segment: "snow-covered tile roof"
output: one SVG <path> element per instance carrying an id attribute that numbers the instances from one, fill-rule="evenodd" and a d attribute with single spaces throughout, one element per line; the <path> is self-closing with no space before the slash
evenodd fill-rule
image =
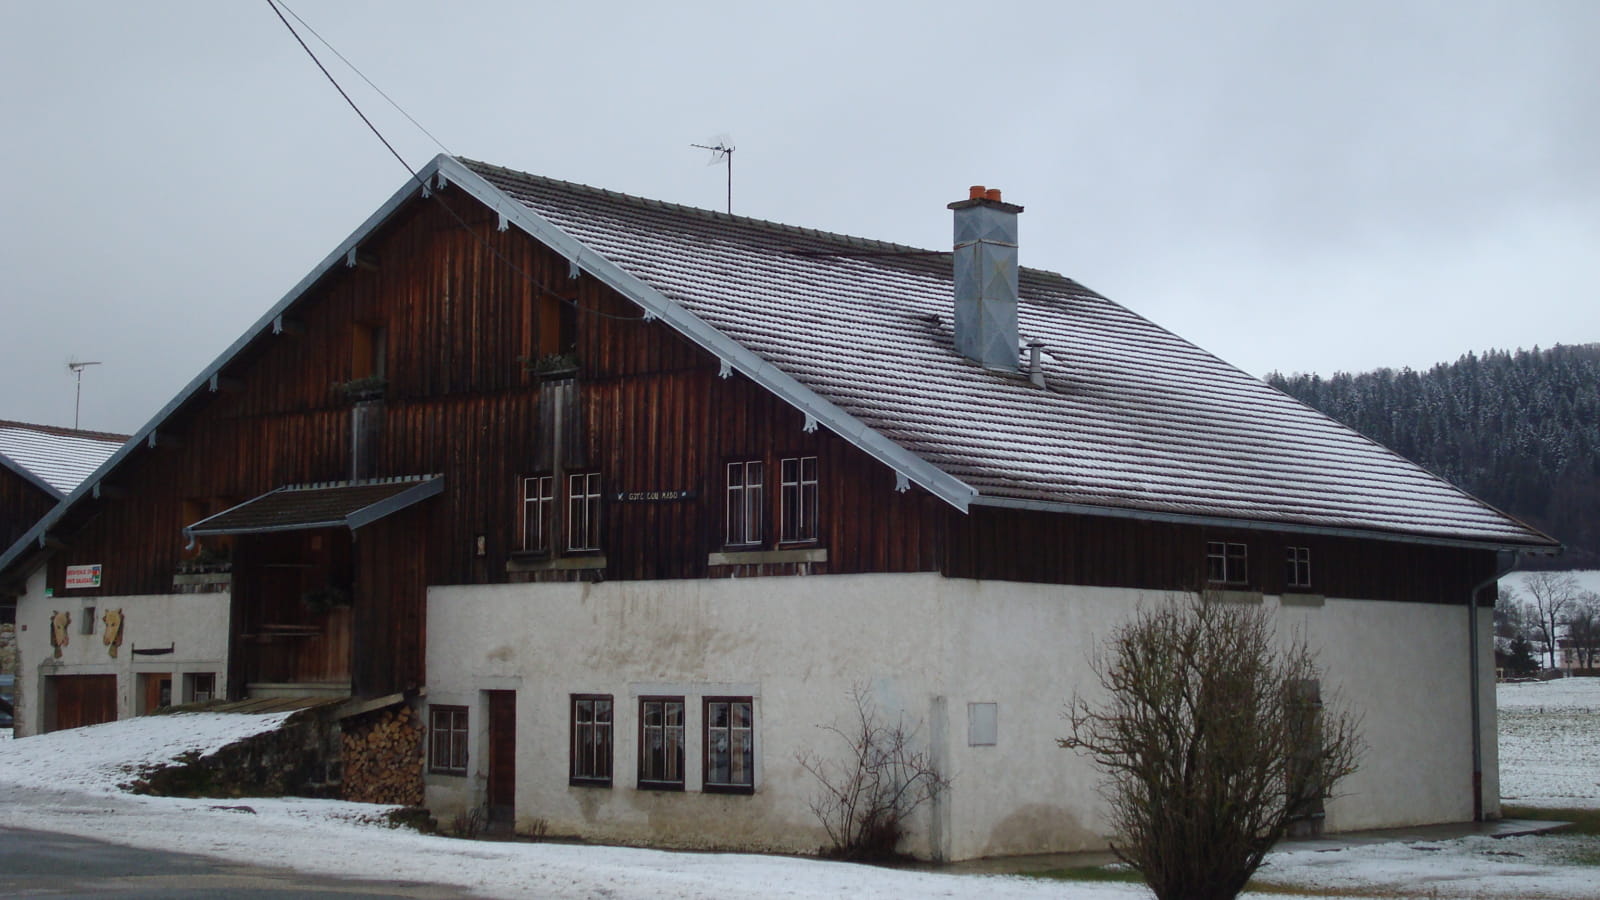
<path id="1" fill-rule="evenodd" d="M 64 496 L 69 493 L 91 474 L 127 440 L 128 436 L 0 420 L 0 456 L 14 468 L 19 470 Z"/>
<path id="2" fill-rule="evenodd" d="M 984 369 L 955 350 L 952 337 L 953 289 L 950 255 L 658 202 L 462 160 L 467 168 L 568 235 L 896 444 L 978 491 L 979 499 L 1046 503 L 1516 544 L 1550 545 L 1550 539 L 1475 499 L 1414 464 L 1059 273 L 1023 268 L 1018 327 L 1022 342 L 1043 341 L 1044 391 L 1025 377 Z"/>

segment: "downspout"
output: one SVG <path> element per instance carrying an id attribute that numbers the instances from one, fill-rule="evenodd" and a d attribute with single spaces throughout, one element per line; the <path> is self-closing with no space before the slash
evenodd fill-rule
<path id="1" fill-rule="evenodd" d="M 1496 582 L 1514 568 L 1520 554 L 1515 550 L 1501 550 L 1496 553 L 1496 574 L 1474 586 L 1468 597 L 1469 664 L 1471 719 L 1473 822 L 1484 821 L 1482 788 L 1483 776 L 1481 716 L 1480 663 L 1478 613 L 1478 594 L 1485 587 Z"/>

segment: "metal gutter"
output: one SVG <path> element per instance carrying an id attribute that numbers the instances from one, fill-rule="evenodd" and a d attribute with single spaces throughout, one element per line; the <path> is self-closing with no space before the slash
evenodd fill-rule
<path id="1" fill-rule="evenodd" d="M 589 273 L 721 360 L 725 371 L 738 371 L 842 438 L 963 512 L 978 494 L 975 489 L 922 459 L 858 420 L 644 282 L 597 253 L 543 217 L 499 189 L 452 157 L 439 155 L 430 166 L 509 222 L 566 258 L 570 264 Z"/>
<path id="2" fill-rule="evenodd" d="M 0 555 L 0 576 L 33 544 L 43 547 L 48 530 L 84 498 L 137 448 L 143 446 L 158 427 L 195 395 L 209 389 L 211 379 L 256 339 L 281 333 L 279 318 L 317 282 L 337 266 L 345 264 L 350 253 L 415 195 L 426 192 L 425 185 L 435 174 L 441 155 L 418 172 L 418 180 L 408 181 L 358 227 L 333 251 L 187 385 L 120 448 L 26 533 Z"/>
<path id="3" fill-rule="evenodd" d="M 992 507 L 1182 524 L 1222 527 L 1253 531 L 1276 531 L 1465 549 L 1557 553 L 1563 548 L 1558 541 L 1535 532 L 1548 540 L 1548 544 L 1529 542 L 1518 543 L 1497 539 L 1475 539 L 1373 530 L 1347 526 L 1329 526 L 1291 522 L 1145 510 L 1130 508 L 980 495 L 972 499 L 972 505 Z"/>

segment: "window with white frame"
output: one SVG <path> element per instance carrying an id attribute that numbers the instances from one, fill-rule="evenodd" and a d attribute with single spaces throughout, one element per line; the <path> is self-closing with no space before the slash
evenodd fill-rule
<path id="1" fill-rule="evenodd" d="M 728 462 L 726 489 L 726 544 L 732 546 L 760 545 L 763 534 L 764 463 L 760 460 Z"/>
<path id="2" fill-rule="evenodd" d="M 468 718 L 468 707 L 453 705 L 431 705 L 430 710 L 430 772 L 442 774 L 463 775 L 467 774 Z"/>
<path id="3" fill-rule="evenodd" d="M 572 551 L 595 551 L 601 549 L 600 536 L 601 504 L 601 474 L 596 472 L 568 475 L 568 491 L 567 550 Z"/>
<path id="4" fill-rule="evenodd" d="M 818 540 L 818 459 L 814 456 L 782 458 L 780 471 L 781 541 L 786 542 L 809 542 Z"/>
<path id="5" fill-rule="evenodd" d="M 1237 585 L 1248 583 L 1247 545 L 1243 543 L 1213 541 L 1207 543 L 1208 582 L 1220 584 Z"/>
<path id="6" fill-rule="evenodd" d="M 754 778 L 753 703 L 751 697 L 705 697 L 704 701 L 703 734 L 704 771 L 703 790 L 713 793 L 753 793 Z"/>
<path id="7" fill-rule="evenodd" d="M 1287 587 L 1296 588 L 1309 588 L 1311 584 L 1311 572 L 1310 549 L 1306 547 L 1287 546 L 1286 551 L 1286 562 L 1285 583 Z"/>
<path id="8" fill-rule="evenodd" d="M 613 715 L 613 698 L 609 695 L 571 695 L 572 740 L 570 784 L 609 787 L 612 781 Z"/>
<path id="9" fill-rule="evenodd" d="M 216 678 L 215 673 L 189 673 L 184 676 L 185 688 L 184 693 L 186 702 L 204 702 L 214 699 L 216 692 L 215 688 Z"/>
<path id="10" fill-rule="evenodd" d="M 527 551 L 547 550 L 554 516 L 554 477 L 549 474 L 523 477 L 522 506 L 522 550 Z"/>
<path id="11" fill-rule="evenodd" d="M 684 790 L 684 697 L 640 697 L 638 786 L 642 789 L 667 790 Z"/>

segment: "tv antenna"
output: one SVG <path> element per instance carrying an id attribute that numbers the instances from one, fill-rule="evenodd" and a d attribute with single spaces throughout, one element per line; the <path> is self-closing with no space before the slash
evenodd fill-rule
<path id="1" fill-rule="evenodd" d="M 83 370 L 88 367 L 103 364 L 98 361 L 69 361 L 66 367 L 76 375 L 76 391 L 74 417 L 74 430 L 79 429 L 79 414 L 81 406 L 81 390 Z"/>
<path id="2" fill-rule="evenodd" d="M 729 136 L 725 134 L 714 137 L 710 143 L 704 144 L 691 144 L 691 148 L 704 149 L 712 152 L 708 165 L 715 165 L 726 162 L 727 166 L 727 211 L 731 215 L 732 155 L 735 149 Z"/>

